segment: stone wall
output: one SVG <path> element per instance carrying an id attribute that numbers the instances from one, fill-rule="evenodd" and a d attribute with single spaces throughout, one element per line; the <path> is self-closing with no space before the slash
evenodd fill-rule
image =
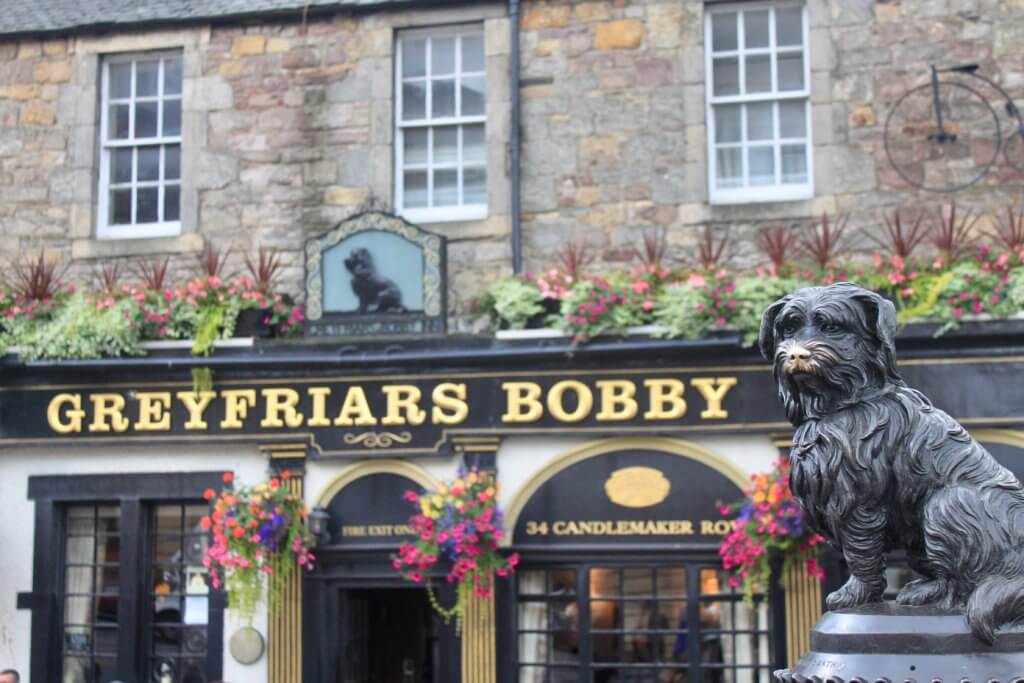
<path id="1" fill-rule="evenodd" d="M 511 270 L 508 230 L 508 26 L 505 3 L 474 3 L 459 7 L 115 34 L 0 42 L 0 253 L 7 257 L 40 248 L 72 265 L 71 276 L 82 280 L 99 260 L 169 254 L 181 274 L 206 243 L 236 248 L 232 265 L 241 268 L 240 250 L 260 244 L 281 248 L 288 255 L 287 288 L 299 293 L 302 279 L 301 243 L 361 209 L 393 207 L 393 47 L 397 29 L 473 21 L 484 23 L 487 56 L 489 219 L 424 226 L 449 236 L 450 302 L 460 315 L 485 283 Z M 523 82 L 523 226 L 526 268 L 550 266 L 567 240 L 588 241 L 605 264 L 622 265 L 644 233 L 664 228 L 678 258 L 689 254 L 701 226 L 729 227 L 740 258 L 754 260 L 749 233 L 766 222 L 798 226 L 823 212 L 849 214 L 852 227 L 877 226 L 881 208 L 900 206 L 933 206 L 949 197 L 912 191 L 889 168 L 881 141 L 887 108 L 903 90 L 926 77 L 928 64 L 974 61 L 1018 96 L 1024 95 L 1024 1 L 1012 0 L 808 0 L 815 197 L 808 201 L 711 207 L 707 201 L 703 3 L 677 0 L 600 0 L 583 2 L 526 0 L 522 18 Z M 147 240 L 95 240 L 98 72 L 103 53 L 181 47 L 185 61 L 183 192 L 182 236 Z M 988 215 L 1019 199 L 1021 176 L 1003 166 L 955 199 Z"/>

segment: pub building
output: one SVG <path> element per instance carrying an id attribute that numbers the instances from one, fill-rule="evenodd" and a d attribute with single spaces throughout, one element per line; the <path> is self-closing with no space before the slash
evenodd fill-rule
<path id="1" fill-rule="evenodd" d="M 935 205 L 939 195 L 909 187 L 893 173 L 881 141 L 887 107 L 927 64 L 966 55 L 1007 88 L 1022 82 L 1019 10 L 1014 3 L 886 3 L 684 0 L 249 0 L 238 2 L 7 0 L 0 13 L 0 263 L 41 252 L 71 267 L 67 278 L 82 285 L 100 263 L 169 260 L 176 278 L 207 247 L 274 245 L 286 257 L 281 286 L 306 308 L 301 339 L 226 339 L 206 358 L 161 341 L 144 356 L 63 361 L 29 360 L 13 348 L 0 358 L 0 670 L 12 666 L 30 683 L 760 683 L 804 653 L 825 592 L 844 581 L 842 562 L 828 558 L 824 585 L 795 568 L 747 604 L 727 580 L 717 550 L 732 525 L 722 506 L 739 500 L 752 474 L 769 470 L 791 439 L 769 365 L 729 331 L 691 342 L 636 335 L 575 344 L 563 336 L 482 332 L 470 324 L 466 303 L 501 275 L 551 267 L 562 248 L 583 237 L 598 246 L 594 272 L 627 268 L 623 249 L 662 229 L 677 257 L 695 252 L 702 229 L 730 227 L 743 248 L 763 225 L 802 226 L 823 214 L 849 213 L 852 234 L 878 225 L 880 210 Z M 474 467 L 501 483 L 505 551 L 522 557 L 514 577 L 498 580 L 495 598 L 470 600 L 459 633 L 437 615 L 424 588 L 401 578 L 391 563 L 414 509 L 403 498 Z M 897 342 L 901 372 L 1020 477 L 1024 472 L 1024 329 L 1019 320 L 970 322 L 937 339 L 935 325 L 908 325 Z M 316 568 L 297 574 L 248 624 L 234 614 L 204 568 L 206 488 L 220 489 L 224 472 L 249 485 L 283 472 L 311 512 Z M 1020 176 L 1003 167 L 955 197 L 989 217 L 1018 197 Z M 454 603 L 442 574 L 432 577 L 441 606 Z M 893 591 L 907 576 L 896 556 L 889 571 Z"/>
<path id="2" fill-rule="evenodd" d="M 821 611 L 822 586 L 797 567 L 749 604 L 729 585 L 716 551 L 731 525 L 721 506 L 739 500 L 752 472 L 767 471 L 789 442 L 769 365 L 732 335 L 690 342 L 637 337 L 571 347 L 566 339 L 521 340 L 444 334 L 444 240 L 390 215 L 368 212 L 307 244 L 308 329 L 304 341 L 265 341 L 199 358 L 168 350 L 137 358 L 50 362 L 5 358 L 0 396 L 0 437 L 4 466 L 5 599 L 18 603 L 7 625 L 9 656 L 30 658 L 30 681 L 217 681 L 322 682 L 767 681 L 772 669 L 792 662 L 808 645 L 808 630 Z M 479 468 L 501 483 L 507 549 L 523 558 L 514 578 L 500 579 L 494 600 L 471 598 L 459 633 L 432 609 L 426 590 L 401 578 L 390 563 L 400 541 L 411 538 L 404 492 L 431 489 L 461 468 Z M 293 576 L 284 592 L 249 624 L 234 620 L 221 591 L 211 589 L 203 562 L 203 489 L 220 486 L 223 471 L 252 483 L 285 469 L 310 508 L 317 541 L 315 570 Z M 978 323 L 936 340 L 931 328 L 906 328 L 899 339 L 900 365 L 906 378 L 967 426 L 1004 463 L 1022 475 L 1024 435 L 1010 406 L 1024 405 L 1024 360 L 1019 323 Z M 374 250 L 382 271 L 401 273 L 405 312 L 363 314 L 326 301 L 353 295 L 333 267 L 358 248 Z M 213 388 L 196 391 L 189 371 L 199 364 L 213 370 Z M 450 605 L 455 595 L 440 575 L 434 578 L 439 602 Z M 401 269 L 392 270 L 384 254 L 400 252 L 410 246 Z M 842 580 L 842 566 L 831 561 L 829 584 Z M 898 557 L 890 571 L 893 587 L 901 581 Z"/>

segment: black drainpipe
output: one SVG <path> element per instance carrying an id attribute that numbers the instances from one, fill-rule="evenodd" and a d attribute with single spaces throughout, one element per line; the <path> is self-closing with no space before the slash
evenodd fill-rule
<path id="1" fill-rule="evenodd" d="M 520 38 L 520 0 L 509 0 L 510 44 L 510 93 L 511 97 L 510 128 L 510 164 L 511 168 L 510 197 L 511 244 L 512 252 L 513 272 L 519 274 L 522 270 L 521 199 L 521 165 L 520 161 L 521 147 Z"/>

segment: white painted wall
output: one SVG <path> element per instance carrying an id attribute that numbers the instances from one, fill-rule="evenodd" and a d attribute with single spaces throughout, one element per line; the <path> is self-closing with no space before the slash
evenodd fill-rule
<path id="1" fill-rule="evenodd" d="M 31 449 L 4 451 L 0 456 L 0 498 L 4 503 L 4 514 L 0 516 L 0 536 L 5 551 L 0 554 L 0 644 L 0 668 L 16 668 L 22 675 L 22 680 L 29 680 L 30 634 L 30 612 L 16 610 L 16 593 L 32 590 L 32 578 L 35 504 L 27 498 L 28 477 L 33 475 L 106 474 L 232 470 L 243 483 L 257 481 L 265 477 L 268 461 L 253 447 L 193 447 L 169 446 L 161 449 L 91 447 L 79 449 Z M 228 655 L 228 641 L 237 624 L 231 620 L 230 613 L 225 625 L 225 653 L 223 679 L 232 683 L 264 683 L 267 679 L 267 659 L 265 655 L 253 666 L 241 666 Z M 266 635 L 266 614 L 257 614 L 253 625 Z"/>

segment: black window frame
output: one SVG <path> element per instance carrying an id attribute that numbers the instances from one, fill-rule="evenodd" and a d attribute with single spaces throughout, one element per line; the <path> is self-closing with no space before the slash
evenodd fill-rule
<path id="1" fill-rule="evenodd" d="M 118 609 L 119 640 L 116 674 L 120 680 L 139 680 L 146 657 L 145 641 L 150 621 L 144 612 L 149 554 L 150 510 L 153 505 L 202 502 L 202 492 L 208 488 L 218 489 L 222 483 L 223 470 L 208 472 L 190 472 L 29 476 L 28 499 L 35 501 L 35 526 L 33 568 L 33 588 L 28 601 L 32 613 L 30 662 L 33 681 L 57 683 L 61 680 L 62 658 L 53 655 L 61 650 L 64 541 L 66 532 L 65 509 L 73 505 L 118 504 L 121 513 L 120 590 Z M 221 679 L 223 672 L 223 639 L 226 599 L 223 590 L 210 590 L 209 601 L 208 646 L 205 672 L 208 680 Z"/>

